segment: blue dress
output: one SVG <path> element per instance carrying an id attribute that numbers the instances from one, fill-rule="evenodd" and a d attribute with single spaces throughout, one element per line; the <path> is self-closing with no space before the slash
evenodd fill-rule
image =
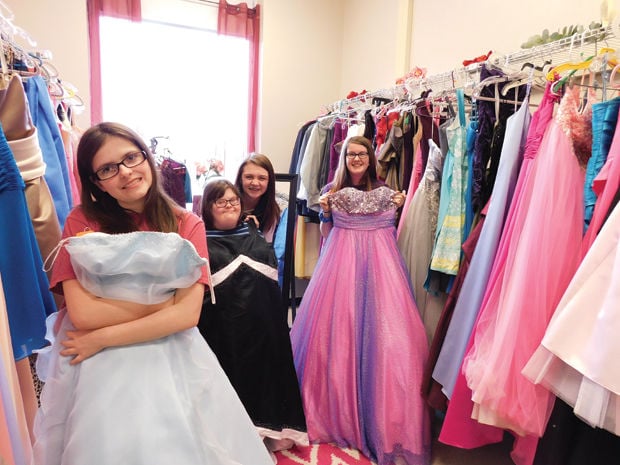
<path id="1" fill-rule="evenodd" d="M 15 359 L 19 360 L 28 356 L 35 350 L 45 346 L 45 317 L 54 312 L 56 308 L 51 294 L 48 289 L 49 283 L 47 276 L 42 270 L 42 259 L 29 214 L 24 193 L 24 183 L 3 132 L 0 129 L 0 216 L 6 221 L 10 221 L 10 227 L 0 227 L 0 267 L 6 302 L 13 350 Z"/>
<path id="2" fill-rule="evenodd" d="M 470 272 L 466 274 L 442 348 L 433 373 L 433 378 L 443 386 L 443 392 L 450 398 L 461 366 L 471 331 L 480 308 L 508 209 L 510 205 L 522 160 L 523 148 L 529 125 L 530 115 L 525 102 L 518 112 L 508 118 L 506 133 L 501 155 L 497 178 L 482 231 L 470 263 Z"/>

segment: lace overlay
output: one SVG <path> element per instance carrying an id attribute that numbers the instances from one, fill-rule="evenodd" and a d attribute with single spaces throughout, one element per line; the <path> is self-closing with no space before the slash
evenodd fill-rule
<path id="1" fill-rule="evenodd" d="M 596 101 L 596 97 L 595 93 L 592 89 L 588 89 L 587 100 L 583 109 L 580 109 L 581 104 L 579 94 L 580 88 L 576 86 L 566 90 L 566 92 L 560 103 L 558 110 L 556 120 L 563 131 L 571 140 L 574 152 L 581 166 L 585 168 L 592 152 L 592 103 Z"/>
<path id="2" fill-rule="evenodd" d="M 443 159 L 441 151 L 432 140 L 429 143 L 429 154 L 424 176 L 422 183 L 430 214 L 429 219 L 429 229 L 434 237 L 437 228 L 437 224 L 440 199 L 441 180 L 443 164 Z"/>

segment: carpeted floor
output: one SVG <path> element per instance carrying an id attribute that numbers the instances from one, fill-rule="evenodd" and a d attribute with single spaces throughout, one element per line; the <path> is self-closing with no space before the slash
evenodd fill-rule
<path id="1" fill-rule="evenodd" d="M 330 444 L 316 444 L 305 447 L 297 447 L 276 453 L 277 465 L 375 465 L 357 450 L 349 449 L 342 449 Z M 470 450 L 461 449 L 434 442 L 431 465 L 515 465 L 509 455 L 511 445 L 509 440 L 501 443 Z"/>
<path id="2" fill-rule="evenodd" d="M 294 447 L 288 450 L 278 452 L 275 454 L 277 458 L 277 465 L 371 465 L 373 463 L 358 451 L 351 449 L 342 449 L 330 444 L 314 444 L 306 447 Z"/>

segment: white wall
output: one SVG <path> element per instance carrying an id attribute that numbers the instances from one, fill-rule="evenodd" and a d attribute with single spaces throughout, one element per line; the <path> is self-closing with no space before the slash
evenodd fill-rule
<path id="1" fill-rule="evenodd" d="M 268 155 L 274 164 L 276 171 L 288 172 L 292 149 L 298 129 L 308 120 L 320 114 L 322 106 L 340 98 L 342 46 L 342 18 L 344 2 L 331 0 L 262 0 L 262 44 L 261 95 L 260 110 L 259 151 Z"/>
<path id="2" fill-rule="evenodd" d="M 338 99 L 342 98 L 352 90 L 359 92 L 364 89 L 371 91 L 392 86 L 397 78 L 403 75 L 409 70 L 407 48 L 411 39 L 411 26 L 408 22 L 408 14 L 415 0 L 344 0 L 343 37 L 342 76 Z"/>
<path id="3" fill-rule="evenodd" d="M 599 21 L 602 0 L 522 0 L 511 2 L 500 2 L 496 0 L 414 0 L 414 8 L 411 65 L 428 68 L 428 74 L 436 74 L 462 66 L 462 61 L 485 54 L 489 51 L 506 54 L 520 50 L 520 46 L 532 36 L 541 33 L 545 29 L 554 32 L 566 26 L 582 24 L 585 28 L 593 21 Z"/>
<path id="4" fill-rule="evenodd" d="M 392 86 L 395 80 L 415 65 L 428 68 L 430 75 L 459 67 L 463 59 L 473 58 L 491 49 L 508 53 L 518 50 L 521 43 L 546 28 L 552 31 L 571 24 L 586 24 L 599 19 L 600 0 L 521 0 L 517 2 L 501 2 L 490 0 L 262 0 L 262 60 L 261 67 L 258 150 L 269 155 L 278 171 L 286 171 L 297 131 L 304 122 L 320 113 L 324 106 L 344 97 L 349 90 L 374 90 Z M 38 48 L 51 49 L 54 63 L 63 78 L 76 86 L 85 102 L 89 104 L 88 42 L 85 0 L 2 0 L 15 14 L 14 23 L 23 28 L 38 42 Z M 152 16 L 165 7 L 163 18 L 171 22 L 175 18 L 176 4 L 195 9 L 201 22 L 213 24 L 214 8 L 193 4 L 185 0 L 142 0 L 145 15 Z M 89 110 L 79 116 L 78 123 L 86 128 L 89 123 Z M 409 12 L 413 13 L 412 28 L 408 27 Z"/>

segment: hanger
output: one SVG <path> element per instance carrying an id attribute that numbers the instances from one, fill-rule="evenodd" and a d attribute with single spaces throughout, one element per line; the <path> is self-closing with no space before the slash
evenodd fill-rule
<path id="1" fill-rule="evenodd" d="M 506 97 L 509 91 L 522 85 L 529 85 L 530 88 L 535 87 L 544 90 L 546 82 L 541 82 L 552 63 L 551 60 L 547 60 L 540 66 L 535 66 L 533 63 L 527 62 L 522 65 L 521 71 L 526 72 L 529 68 L 529 74 L 519 79 L 516 79 L 506 84 L 501 91 L 502 96 Z"/>
<path id="2" fill-rule="evenodd" d="M 552 82 L 555 81 L 555 75 L 561 75 L 568 71 L 577 71 L 589 68 L 597 58 L 603 58 L 607 54 L 611 54 L 615 53 L 615 49 L 607 48 L 601 48 L 601 49 L 597 55 L 592 56 L 581 62 L 575 63 L 563 63 L 551 69 L 546 76 L 547 80 Z M 614 58 L 607 58 L 606 65 L 613 66 L 617 65 L 618 61 Z"/>
<path id="3" fill-rule="evenodd" d="M 479 82 L 474 88 L 472 92 L 471 98 L 475 100 L 488 100 L 489 98 L 482 97 L 480 94 L 484 88 L 490 85 L 497 84 L 510 81 L 525 79 L 529 78 L 530 74 L 521 71 L 511 74 L 507 74 L 499 76 L 491 76 Z M 496 98 L 491 98 L 490 97 L 491 101 L 496 101 Z M 510 103 L 514 103 L 514 101 L 510 101 Z"/>
<path id="4" fill-rule="evenodd" d="M 608 81 L 609 85 L 610 83 L 609 89 L 617 91 L 616 92 L 616 94 L 620 94 L 620 88 L 615 86 L 614 87 L 614 82 L 615 76 L 617 72 L 620 68 L 620 62 L 619 64 L 615 65 L 611 72 Z"/>
<path id="5" fill-rule="evenodd" d="M 61 97 L 62 101 L 72 106 L 83 107 L 84 103 L 81 97 L 77 94 L 77 89 L 74 85 L 67 81 L 57 79 L 57 81 L 60 86 L 63 93 Z"/>
<path id="6" fill-rule="evenodd" d="M 12 41 L 15 36 L 19 36 L 26 40 L 32 47 L 36 46 L 36 41 L 22 28 L 17 26 L 13 23 L 14 15 L 8 6 L 2 1 L 0 1 L 0 32 L 2 32 L 5 40 L 8 39 Z"/>

